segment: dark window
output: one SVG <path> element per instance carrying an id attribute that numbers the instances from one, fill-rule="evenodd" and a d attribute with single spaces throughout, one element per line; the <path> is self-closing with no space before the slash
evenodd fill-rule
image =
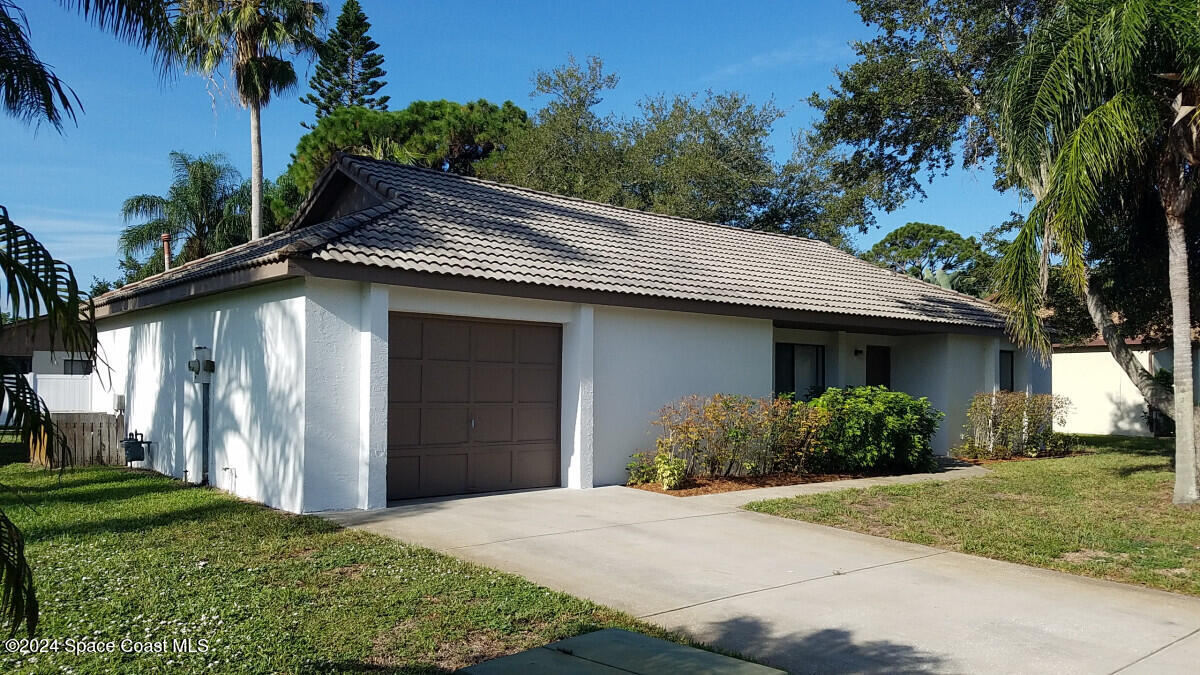
<path id="1" fill-rule="evenodd" d="M 1010 350 L 1001 350 L 999 353 L 999 389 L 1005 391 L 1014 391 L 1014 351 Z"/>
<path id="2" fill-rule="evenodd" d="M 64 362 L 64 374 L 71 375 L 88 375 L 92 373 L 92 366 L 91 362 L 85 359 L 66 359 Z"/>
<path id="3" fill-rule="evenodd" d="M 807 400 L 823 392 L 825 388 L 825 346 L 787 343 L 775 343 L 775 394 L 793 393 L 799 398 Z"/>
<path id="4" fill-rule="evenodd" d="M 882 386 L 891 389 L 890 373 L 891 369 L 890 346 L 866 346 L 866 385 L 871 386 Z"/>

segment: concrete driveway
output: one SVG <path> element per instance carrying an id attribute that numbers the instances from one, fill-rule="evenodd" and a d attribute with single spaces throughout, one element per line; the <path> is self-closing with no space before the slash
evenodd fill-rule
<path id="1" fill-rule="evenodd" d="M 757 491 L 681 499 L 617 486 L 583 491 L 559 489 L 414 502 L 380 511 L 324 514 L 333 520 L 518 574 L 540 584 L 605 604 L 708 643 L 746 653 L 792 672 L 884 673 L 909 672 L 1200 673 L 1200 599 L 1016 565 L 739 510 L 740 503 L 770 495 Z"/>

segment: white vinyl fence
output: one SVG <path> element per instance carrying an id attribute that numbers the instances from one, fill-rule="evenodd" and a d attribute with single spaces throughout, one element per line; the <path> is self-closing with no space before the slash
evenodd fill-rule
<path id="1" fill-rule="evenodd" d="M 85 412 L 92 411 L 90 375 L 66 375 L 33 373 L 28 376 L 31 385 L 43 400 L 51 412 Z"/>

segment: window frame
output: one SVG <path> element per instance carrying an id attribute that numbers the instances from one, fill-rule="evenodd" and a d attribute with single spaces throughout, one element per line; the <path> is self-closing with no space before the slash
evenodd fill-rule
<path id="1" fill-rule="evenodd" d="M 809 390 L 816 389 L 824 390 L 827 386 L 827 374 L 826 345 L 822 344 L 790 342 L 775 342 L 775 363 L 773 389 L 776 396 L 791 394 L 798 400 L 807 400 L 811 398 L 808 392 L 796 392 L 796 348 L 814 349 L 817 366 L 817 381 Z M 791 388 L 781 388 L 781 375 L 785 377 Z"/>
<path id="2" fill-rule="evenodd" d="M 1015 350 L 1000 349 L 998 354 L 997 371 L 997 390 L 1010 392 L 1015 391 L 1016 382 L 1015 377 Z M 1006 374 L 1005 359 L 1006 355 L 1008 360 Z M 1007 374 L 1008 386 L 1005 386 L 1005 376 Z"/>

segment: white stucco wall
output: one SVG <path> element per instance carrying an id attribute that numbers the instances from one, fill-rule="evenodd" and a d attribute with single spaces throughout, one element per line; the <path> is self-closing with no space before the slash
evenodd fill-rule
<path id="1" fill-rule="evenodd" d="M 655 413 L 662 406 L 690 394 L 735 393 L 765 397 L 772 392 L 775 341 L 826 344 L 827 384 L 852 387 L 865 381 L 865 345 L 891 345 L 893 388 L 927 397 L 948 415 L 934 447 L 945 454 L 961 428 L 961 412 L 973 392 L 991 389 L 996 379 L 998 349 L 1007 344 L 998 338 L 953 335 L 889 336 L 831 331 L 776 330 L 769 320 L 602 306 L 310 278 L 284 281 L 102 320 L 99 327 L 102 364 L 92 376 L 93 410 L 111 412 L 114 392 L 126 395 L 127 426 L 154 442 L 147 467 L 194 482 L 200 481 L 200 388 L 185 367 L 195 345 L 209 346 L 216 368 L 212 382 L 210 482 L 218 488 L 292 512 L 386 506 L 386 468 L 388 313 L 394 311 L 476 318 L 550 323 L 562 325 L 561 484 L 580 488 L 623 482 L 630 454 L 653 446 Z M 1018 358 L 1017 384 L 1043 390 L 1036 379 L 1042 372 Z"/>
<path id="2" fill-rule="evenodd" d="M 291 511 L 304 511 L 302 474 L 304 433 L 305 298 L 303 281 L 270 284 L 99 321 L 99 363 L 93 375 L 93 410 L 112 413 L 113 393 L 126 394 L 126 428 L 141 433 L 153 443 L 146 467 L 191 482 L 199 482 L 202 475 L 200 440 L 200 387 L 186 367 L 196 345 L 209 347 L 216 366 L 212 378 L 210 483 L 238 495 Z"/>
<path id="3" fill-rule="evenodd" d="M 661 406 L 691 394 L 729 393 L 756 396 L 771 395 L 773 383 L 773 356 L 772 323 L 768 320 L 612 307 L 595 307 L 595 481 L 597 485 L 622 483 L 626 480 L 625 467 L 632 452 L 652 449 L 655 430 L 650 423 Z"/>
<path id="4" fill-rule="evenodd" d="M 1060 430 L 1071 433 L 1108 434 L 1146 436 L 1151 435 L 1143 415 L 1146 410 L 1145 400 L 1135 386 L 1107 350 L 1089 351 L 1057 352 L 1053 354 L 1053 392 L 1071 399 L 1071 410 Z M 1150 366 L 1150 350 L 1140 349 L 1133 352 L 1143 366 Z"/>

